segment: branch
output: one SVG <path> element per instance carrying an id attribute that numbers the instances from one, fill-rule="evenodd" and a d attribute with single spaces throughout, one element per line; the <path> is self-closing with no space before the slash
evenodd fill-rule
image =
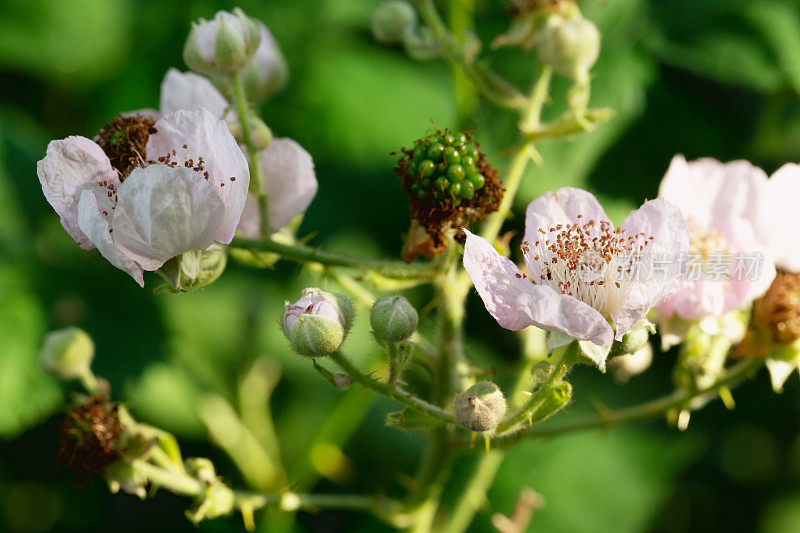
<path id="1" fill-rule="evenodd" d="M 301 263 L 312 262 L 330 266 L 349 267 L 375 271 L 387 276 L 402 278 L 410 278 L 431 277 L 435 271 L 435 265 L 431 263 L 419 263 L 407 264 L 401 261 L 372 259 L 333 253 L 303 245 L 284 244 L 268 238 L 264 239 L 251 239 L 237 236 L 231 243 L 232 247 L 240 248 L 256 252 L 270 252 L 275 253 L 286 259 Z"/>
<path id="2" fill-rule="evenodd" d="M 763 366 L 764 361 L 760 359 L 749 359 L 734 366 L 713 384 L 705 388 L 694 391 L 677 391 L 657 399 L 639 405 L 564 422 L 543 427 L 537 425 L 517 432 L 500 436 L 493 440 L 493 444 L 502 447 L 506 447 L 526 437 L 548 437 L 595 428 L 604 428 L 660 416 L 673 409 L 682 407 L 696 398 L 711 394 L 715 394 L 720 387 L 730 387 L 734 386 L 754 373 Z"/>

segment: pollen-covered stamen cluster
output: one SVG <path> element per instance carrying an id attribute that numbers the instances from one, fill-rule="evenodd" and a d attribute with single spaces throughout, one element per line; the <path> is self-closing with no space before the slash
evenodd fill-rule
<path id="1" fill-rule="evenodd" d="M 775 342 L 783 344 L 787 344 L 800 339 L 800 274 L 778 273 L 764 296 L 755 303 L 753 318 L 754 322 L 769 332 Z"/>
<path id="2" fill-rule="evenodd" d="M 559 224 L 549 228 L 538 228 L 534 242 L 524 241 L 521 247 L 533 282 L 551 287 L 560 293 L 572 296 L 606 315 L 620 308 L 631 289 L 633 280 L 637 274 L 634 266 L 654 237 L 642 233 L 627 236 L 622 228 L 614 229 L 609 221 L 582 220 L 575 223 Z M 583 215 L 578 214 L 577 219 L 583 219 Z"/>
<path id="3" fill-rule="evenodd" d="M 689 250 L 692 257 L 691 258 L 704 274 L 711 274 L 718 266 L 717 258 L 722 254 L 734 254 L 735 250 L 725 237 L 715 229 L 702 229 L 695 225 L 689 225 L 690 245 Z"/>
<path id="4" fill-rule="evenodd" d="M 120 181 L 124 181 L 136 167 L 143 165 L 146 151 L 146 147 L 149 136 L 157 132 L 154 126 L 156 119 L 137 114 L 125 115 L 119 114 L 114 120 L 99 131 L 94 140 L 103 150 L 110 160 L 112 167 L 116 169 L 120 177 Z"/>

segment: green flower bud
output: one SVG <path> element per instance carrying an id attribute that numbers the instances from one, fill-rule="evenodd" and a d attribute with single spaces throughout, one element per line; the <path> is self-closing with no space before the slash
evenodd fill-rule
<path id="1" fill-rule="evenodd" d="M 455 403 L 455 413 L 458 423 L 463 427 L 472 431 L 491 431 L 495 429 L 507 411 L 507 402 L 501 390 L 493 383 L 486 381 L 481 381 L 457 396 Z"/>
<path id="2" fill-rule="evenodd" d="M 565 18 L 559 15 L 553 15 L 537 35 L 537 49 L 539 60 L 552 67 L 555 72 L 580 82 L 587 82 L 588 74 L 598 57 L 600 48 L 600 33 L 594 24 L 590 21 L 581 17 Z"/>
<path id="3" fill-rule="evenodd" d="M 211 284 L 221 276 L 227 266 L 227 250 L 225 246 L 215 242 L 207 250 L 197 250 L 185 253 L 175 257 L 166 262 L 159 270 L 162 275 L 176 291 L 181 291 Z"/>
<path id="4" fill-rule="evenodd" d="M 610 353 L 612 357 L 617 355 L 632 354 L 643 348 L 648 343 L 650 331 L 647 327 L 639 327 L 631 330 L 623 336 L 622 340 L 613 342 Z"/>
<path id="5" fill-rule="evenodd" d="M 405 38 L 413 33 L 417 25 L 417 17 L 416 12 L 412 6 L 407 2 L 403 0 L 388 0 L 379 5 L 373 13 L 371 21 L 371 28 L 374 38 L 379 42 L 387 44 L 395 44 L 403 42 Z"/>
<path id="6" fill-rule="evenodd" d="M 47 335 L 40 353 L 40 363 L 45 371 L 65 380 L 77 379 L 90 374 L 90 367 L 94 356 L 95 348 L 93 341 L 86 332 L 76 327 L 71 327 L 52 332 Z"/>
<path id="7" fill-rule="evenodd" d="M 303 356 L 312 357 L 319 357 L 328 355 L 339 349 L 351 327 L 354 316 L 354 312 L 352 304 L 347 298 L 339 294 L 329 293 L 317 288 L 308 288 L 303 291 L 303 296 L 293 304 L 287 302 L 281 323 L 284 331 L 293 349 Z"/>
<path id="8" fill-rule="evenodd" d="M 272 131 L 261 118 L 253 112 L 251 110 L 248 114 L 248 119 L 250 126 L 250 142 L 257 151 L 260 151 L 267 148 L 273 138 Z M 226 115 L 225 120 L 229 130 L 239 144 L 244 143 L 243 133 L 238 115 L 234 112 L 231 112 Z"/>
<path id="9" fill-rule="evenodd" d="M 385 296 L 377 300 L 372 307 L 370 318 L 372 328 L 377 337 L 388 342 L 398 342 L 406 339 L 412 335 L 416 329 L 419 320 L 417 312 L 407 299 L 401 296 Z"/>
<path id="10" fill-rule="evenodd" d="M 184 48 L 184 61 L 194 71 L 210 75 L 230 75 L 240 71 L 253 56 L 260 43 L 261 35 L 258 23 L 237 8 L 233 14 L 225 11 L 218 12 L 212 21 L 201 20 L 193 26 Z"/>

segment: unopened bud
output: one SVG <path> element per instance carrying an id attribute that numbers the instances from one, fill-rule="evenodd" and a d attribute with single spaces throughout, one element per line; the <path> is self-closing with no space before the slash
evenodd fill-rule
<path id="1" fill-rule="evenodd" d="M 418 322 L 418 314 L 414 308 L 407 299 L 401 296 L 385 296 L 377 300 L 373 305 L 370 317 L 371 325 L 376 336 L 388 342 L 398 342 L 406 339 L 412 335 L 416 329 Z"/>
<path id="2" fill-rule="evenodd" d="M 257 22 L 237 8 L 232 13 L 220 10 L 212 21 L 201 20 L 193 25 L 183 51 L 184 61 L 194 71 L 211 75 L 228 75 L 238 72 L 252 58 L 260 43 L 261 35 Z"/>
<path id="3" fill-rule="evenodd" d="M 260 151 L 266 149 L 269 145 L 273 138 L 272 131 L 261 118 L 257 116 L 253 111 L 248 112 L 249 134 L 249 141 L 255 150 Z M 234 111 L 231 111 L 224 117 L 229 130 L 239 144 L 244 144 L 245 141 L 238 114 Z"/>
<path id="4" fill-rule="evenodd" d="M 600 49 L 600 33 L 592 22 L 579 16 L 575 17 L 565 18 L 559 15 L 552 15 L 537 35 L 537 49 L 539 60 L 552 67 L 555 72 L 580 82 L 587 82 L 588 74 L 598 57 Z"/>
<path id="5" fill-rule="evenodd" d="M 175 257 L 166 262 L 159 270 L 162 275 L 175 290 L 179 291 L 206 286 L 217 280 L 225 270 L 227 263 L 227 252 L 226 247 L 218 243 L 213 243 L 208 249 L 191 251 Z"/>
<path id="6" fill-rule="evenodd" d="M 71 327 L 52 332 L 47 335 L 40 353 L 40 363 L 46 371 L 64 380 L 77 379 L 89 375 L 95 349 L 94 343 L 87 333 L 76 327 Z"/>
<path id="7" fill-rule="evenodd" d="M 379 5 L 373 13 L 371 21 L 371 28 L 374 38 L 381 43 L 390 44 L 394 44 L 403 42 L 405 37 L 413 33 L 417 25 L 417 17 L 414 8 L 407 2 L 403 0 L 388 0 Z"/>
<path id="8" fill-rule="evenodd" d="M 317 288 L 308 288 L 303 291 L 303 295 L 294 305 L 287 302 L 282 319 L 282 327 L 293 349 L 302 355 L 309 357 L 319 357 L 327 355 L 339 349 L 352 324 L 354 313 L 352 303 L 344 296 L 323 291 Z"/>
<path id="9" fill-rule="evenodd" d="M 648 343 L 650 332 L 647 327 L 637 327 L 626 333 L 620 341 L 614 341 L 611 348 L 610 355 L 612 357 L 617 355 L 632 354 L 643 348 Z"/>
<path id="10" fill-rule="evenodd" d="M 188 458 L 184 461 L 184 465 L 188 473 L 193 477 L 205 485 L 210 485 L 216 483 L 218 480 L 214 466 L 211 460 L 201 457 L 196 457 L 194 458 Z"/>
<path id="11" fill-rule="evenodd" d="M 495 429 L 507 411 L 507 402 L 501 390 L 493 383 L 486 381 L 481 381 L 457 396 L 455 403 L 455 413 L 458 423 L 463 427 L 472 431 L 491 431 Z"/>
<path id="12" fill-rule="evenodd" d="M 287 63 L 279 46 L 265 25 L 258 21 L 261 39 L 260 45 L 251 59 L 240 72 L 248 101 L 257 103 L 268 99 L 271 95 L 285 87 L 288 79 L 289 72 Z"/>

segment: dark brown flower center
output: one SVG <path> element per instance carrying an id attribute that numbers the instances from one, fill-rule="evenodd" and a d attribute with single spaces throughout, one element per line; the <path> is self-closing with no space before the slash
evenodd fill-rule
<path id="1" fill-rule="evenodd" d="M 117 446 L 122 432 L 122 425 L 117 414 L 117 407 L 104 396 L 94 395 L 84 404 L 74 408 L 60 424 L 58 440 L 57 463 L 66 467 L 84 481 L 101 475 L 105 467 L 120 457 Z"/>
<path id="2" fill-rule="evenodd" d="M 108 157 L 112 166 L 119 172 L 121 182 L 137 167 L 144 164 L 147 141 L 150 135 L 157 132 L 154 119 L 138 114 L 124 115 L 120 114 L 97 133 L 94 140 L 103 150 Z"/>
<path id="3" fill-rule="evenodd" d="M 767 292 L 754 304 L 754 322 L 770 333 L 774 341 L 783 344 L 787 344 L 800 339 L 800 274 L 778 273 Z"/>

